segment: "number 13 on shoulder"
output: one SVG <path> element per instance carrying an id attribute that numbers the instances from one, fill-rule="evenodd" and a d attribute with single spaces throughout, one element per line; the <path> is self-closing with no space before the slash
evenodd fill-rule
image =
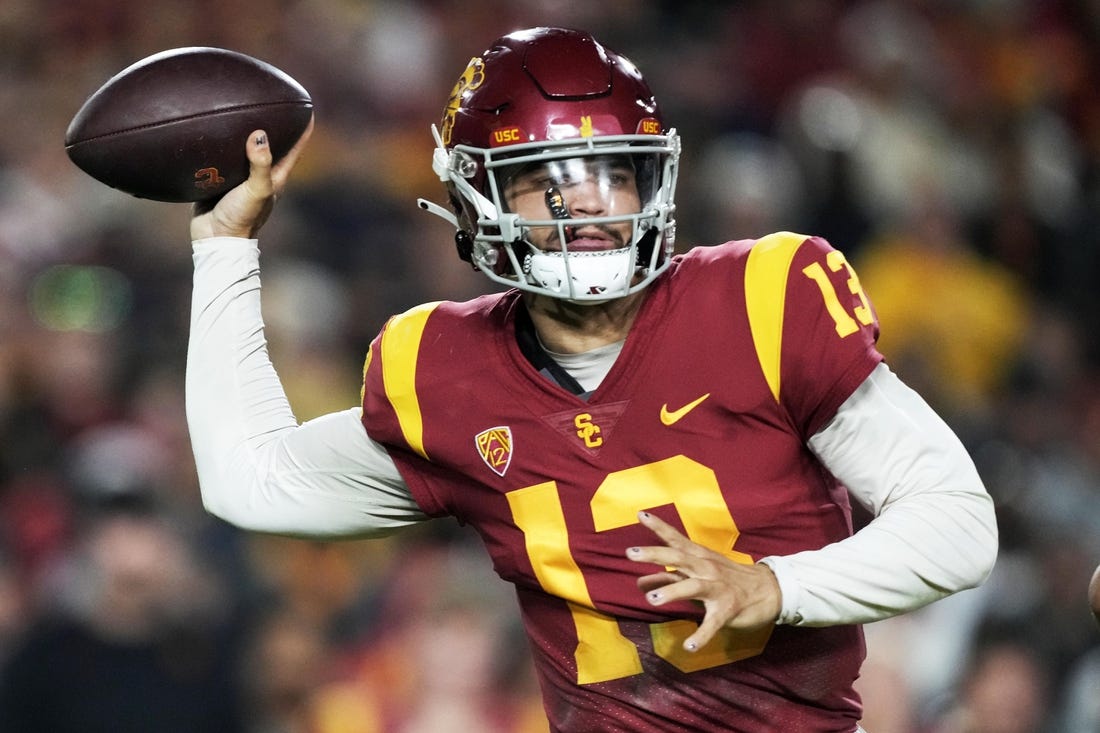
<path id="1" fill-rule="evenodd" d="M 832 272 L 838 272 L 844 268 L 849 276 L 847 284 L 851 294 L 858 297 L 860 304 L 854 308 L 854 319 L 841 304 L 837 292 L 820 262 L 813 262 L 801 271 L 817 284 L 822 294 L 828 312 L 835 322 L 837 334 L 842 338 L 851 335 L 859 330 L 860 325 L 869 325 L 873 323 L 873 316 L 870 305 L 855 272 L 841 252 L 833 249 L 826 257 L 826 264 Z"/>

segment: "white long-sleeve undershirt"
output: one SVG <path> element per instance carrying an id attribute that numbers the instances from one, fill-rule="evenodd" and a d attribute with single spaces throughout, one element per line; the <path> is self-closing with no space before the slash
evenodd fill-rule
<path id="1" fill-rule="evenodd" d="M 194 242 L 195 273 L 186 384 L 187 415 L 204 504 L 210 512 L 244 529 L 300 536 L 332 538 L 380 536 L 425 519 L 384 448 L 366 436 L 357 407 L 298 425 L 267 352 L 260 306 L 259 255 L 256 240 L 217 238 Z M 955 435 L 918 395 L 903 384 L 885 365 L 880 365 L 844 404 L 832 421 L 809 440 L 809 448 L 875 518 L 854 536 L 815 551 L 761 559 L 775 572 L 783 597 L 780 623 L 810 626 L 870 622 L 908 611 L 981 582 L 991 569 L 997 547 L 997 531 L 991 501 L 968 454 Z"/>

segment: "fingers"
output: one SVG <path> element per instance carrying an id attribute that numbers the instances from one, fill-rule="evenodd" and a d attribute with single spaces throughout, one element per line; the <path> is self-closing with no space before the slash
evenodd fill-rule
<path id="1" fill-rule="evenodd" d="M 311 138 L 315 120 L 311 118 L 305 130 L 290 150 L 276 163 L 270 145 L 270 140 L 264 130 L 256 130 L 251 133 L 246 144 L 246 152 L 250 165 L 249 186 L 255 195 L 266 198 L 281 192 L 285 185 L 291 172 Z"/>
<path id="2" fill-rule="evenodd" d="M 314 129 L 314 118 L 311 117 L 306 129 L 292 148 L 273 168 L 272 175 L 275 186 L 276 192 L 281 191 L 300 156 L 308 144 Z"/>
<path id="3" fill-rule="evenodd" d="M 648 512 L 643 511 L 638 513 L 639 522 L 651 530 L 663 541 L 670 546 L 674 547 L 686 544 L 691 544 L 689 540 L 671 525 L 666 522 L 655 515 Z"/>
<path id="4" fill-rule="evenodd" d="M 656 590 L 685 579 L 685 576 L 677 572 L 664 572 L 638 577 L 637 584 L 640 590 L 647 593 Z"/>
<path id="5" fill-rule="evenodd" d="M 313 119 L 291 150 L 276 163 L 268 134 L 262 129 L 253 130 L 244 142 L 246 155 L 249 162 L 249 174 L 247 179 L 211 205 L 195 205 L 191 225 L 192 239 L 223 236 L 255 238 L 272 211 L 276 197 L 286 184 L 291 171 L 308 142 L 313 130 Z"/>
<path id="6" fill-rule="evenodd" d="M 687 638 L 682 643 L 683 648 L 690 652 L 694 652 L 708 644 L 723 627 L 718 615 L 713 613 L 706 614 L 696 630 Z"/>
<path id="7" fill-rule="evenodd" d="M 627 554 L 630 559 L 638 562 L 651 563 L 674 568 L 693 562 L 696 558 L 708 556 L 712 552 L 690 540 L 671 525 L 652 514 L 647 512 L 639 512 L 640 523 L 652 530 L 665 545 L 630 547 Z"/>
<path id="8" fill-rule="evenodd" d="M 275 188 L 272 176 L 272 169 L 273 157 L 266 132 L 262 130 L 256 130 L 251 133 L 246 144 L 246 153 L 250 166 L 250 172 L 246 184 L 251 195 L 257 198 L 265 199 L 275 194 Z"/>
<path id="9" fill-rule="evenodd" d="M 646 594 L 647 602 L 654 606 L 680 601 L 694 601 L 703 602 L 713 594 L 713 589 L 708 589 L 708 582 L 700 578 L 717 577 L 718 571 L 712 564 L 721 558 L 717 554 L 691 541 L 670 524 L 647 512 L 639 512 L 639 521 L 654 532 L 666 545 L 636 546 L 628 549 L 627 557 L 636 562 L 666 566 L 664 571 L 640 576 L 637 581 L 639 589 Z"/>
<path id="10" fill-rule="evenodd" d="M 724 555 L 692 541 L 670 524 L 647 512 L 638 514 L 639 522 L 651 530 L 665 544 L 661 545 L 630 547 L 626 552 L 628 559 L 637 562 L 663 566 L 665 570 L 640 576 L 636 583 L 652 606 L 659 607 L 670 603 L 688 601 L 701 604 L 706 610 L 698 628 L 682 644 L 687 651 L 695 651 L 707 643 L 723 628 L 751 630 L 774 622 L 779 613 L 781 598 L 777 582 L 768 567 L 735 561 Z"/>
<path id="11" fill-rule="evenodd" d="M 688 600 L 702 602 L 706 611 L 703 618 L 694 632 L 682 642 L 683 648 L 690 652 L 695 652 L 709 642 L 723 627 L 727 617 L 709 606 L 713 605 L 699 600 L 709 597 L 707 584 L 696 579 L 688 578 L 679 573 L 670 573 L 666 572 L 645 576 L 638 579 L 638 585 L 646 594 L 647 602 L 656 607 L 672 602 Z"/>
<path id="12" fill-rule="evenodd" d="M 680 601 L 698 600 L 708 595 L 707 583 L 699 579 L 681 576 L 674 574 L 655 574 L 638 579 L 639 588 L 646 591 L 646 599 L 652 606 L 659 606 L 669 603 Z"/>
<path id="13" fill-rule="evenodd" d="M 264 130 L 253 131 L 249 137 L 246 146 L 246 152 L 250 165 L 250 174 L 246 183 L 253 197 L 268 199 L 282 192 L 293 169 L 312 136 L 315 119 L 311 117 L 307 127 L 291 149 L 276 163 L 270 145 L 270 140 Z"/>

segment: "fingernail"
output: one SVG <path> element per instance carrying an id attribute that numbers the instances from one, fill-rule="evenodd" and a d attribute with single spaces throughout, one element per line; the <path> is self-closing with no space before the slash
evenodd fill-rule
<path id="1" fill-rule="evenodd" d="M 627 549 L 628 554 L 633 555 L 637 555 L 641 552 L 641 548 L 637 546 L 631 547 Z"/>
<path id="2" fill-rule="evenodd" d="M 688 651 L 693 652 L 697 650 L 697 643 L 693 641 L 689 641 L 685 643 L 685 647 Z"/>
<path id="3" fill-rule="evenodd" d="M 645 511 L 640 511 L 638 515 L 638 516 L 642 518 L 647 519 L 650 517 L 649 513 Z"/>
<path id="4" fill-rule="evenodd" d="M 267 141 L 266 135 L 262 134 L 258 134 L 255 139 L 255 144 L 259 146 L 265 145 Z"/>
<path id="5" fill-rule="evenodd" d="M 648 594 L 648 598 L 651 604 L 657 604 L 661 603 L 662 599 L 662 594 L 658 591 L 653 591 Z"/>

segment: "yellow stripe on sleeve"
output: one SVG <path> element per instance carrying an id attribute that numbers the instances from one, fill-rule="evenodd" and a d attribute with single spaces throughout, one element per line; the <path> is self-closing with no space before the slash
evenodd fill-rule
<path id="1" fill-rule="evenodd" d="M 786 289 L 789 268 L 800 245 L 808 238 L 804 235 L 788 232 L 777 232 L 761 238 L 753 247 L 747 260 L 745 278 L 745 294 L 748 317 L 756 353 L 763 372 L 775 400 L 779 402 L 782 337 Z"/>
<path id="2" fill-rule="evenodd" d="M 423 422 L 415 384 L 417 359 L 422 336 L 428 318 L 440 302 L 422 304 L 392 318 L 386 327 L 381 340 L 382 372 L 385 393 L 395 412 L 404 437 L 409 447 L 424 458 L 428 458 L 423 443 Z"/>

